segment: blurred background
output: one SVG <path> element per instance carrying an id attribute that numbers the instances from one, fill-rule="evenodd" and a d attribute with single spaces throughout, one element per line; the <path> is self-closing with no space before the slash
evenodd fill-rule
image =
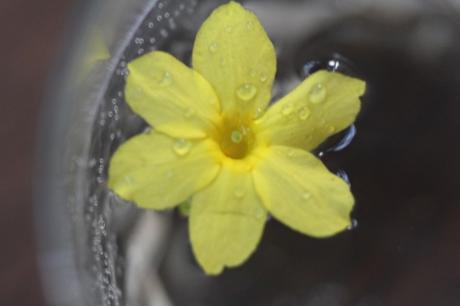
<path id="1" fill-rule="evenodd" d="M 16 0 L 0 1 L 0 35 L 2 42 L 0 53 L 3 70 L 0 76 L 1 99 L 0 105 L 4 116 L 0 122 L 0 133 L 2 141 L 0 155 L 0 167 L 2 171 L 0 187 L 0 232 L 4 238 L 0 253 L 0 305 L 5 306 L 21 305 L 26 306 L 39 306 L 46 305 L 40 284 L 36 256 L 36 244 L 32 216 L 35 143 L 40 106 L 44 95 L 46 82 L 60 48 L 59 42 L 63 39 L 65 27 L 71 18 L 71 12 L 76 0 L 46 0 L 38 1 Z"/>
<path id="2" fill-rule="evenodd" d="M 397 0 L 373 3 L 388 6 L 384 11 L 377 9 L 354 15 L 351 3 L 372 3 L 365 0 L 347 1 L 321 1 L 330 4 L 325 12 L 301 6 L 319 1 L 244 1 L 259 14 L 279 49 L 279 94 L 305 77 L 315 65 L 338 63 L 348 73 L 347 58 L 369 83 L 366 108 L 357 125 L 358 137 L 344 153 L 326 155 L 324 159 L 333 169 L 344 167 L 350 175 L 358 202 L 355 216 L 360 226 L 335 238 L 321 241 L 305 238 L 272 221 L 258 252 L 248 264 L 217 279 L 206 278 L 196 266 L 190 253 L 185 220 L 175 216 L 171 232 L 165 231 L 165 247 L 159 275 L 177 305 L 273 305 L 434 306 L 457 306 L 460 271 L 458 177 L 460 170 L 458 136 L 460 128 L 458 102 L 460 79 L 458 1 Z M 85 190 L 75 189 L 82 197 L 76 200 L 69 195 L 75 209 L 82 242 L 78 251 L 90 268 L 85 283 L 105 298 L 120 288 L 124 298 L 141 297 L 142 303 L 130 305 L 148 305 L 153 291 L 149 285 L 158 288 L 157 262 L 152 259 L 152 223 L 159 223 L 155 216 L 135 209 L 132 204 L 116 202 L 104 184 L 104 168 L 113 149 L 133 134 L 143 130 L 145 126 L 133 124 L 133 115 L 127 108 L 122 95 L 126 62 L 150 50 L 167 50 L 185 61 L 189 58 L 196 28 L 219 1 L 174 0 L 161 2 L 137 26 L 134 22 L 142 12 L 134 4 L 148 1 L 112 0 L 103 5 L 116 7 L 122 2 L 132 10 L 117 12 L 131 20 L 118 20 L 116 12 L 102 10 L 104 24 L 120 24 L 108 38 L 111 55 L 122 45 L 114 43 L 126 36 L 131 40 L 110 66 L 114 73 L 95 113 L 100 120 L 93 131 L 77 135 L 91 145 L 81 160 L 75 149 L 80 144 L 72 139 L 75 148 L 65 157 L 78 165 Z M 0 253 L 0 306 L 46 306 L 40 282 L 33 217 L 33 198 L 36 136 L 48 78 L 56 67 L 66 30 L 73 20 L 84 22 L 71 16 L 78 0 L 4 1 L 0 4 L 0 34 L 3 44 L 0 53 L 6 71 L 1 74 L 1 106 L 6 107 L 6 116 L 0 122 L 1 143 L 0 159 L 2 172 L 0 188 L 0 230 L 5 240 Z M 45 207 L 37 207 L 52 234 L 61 233 L 65 219 L 54 218 Z M 66 116 L 86 127 L 84 98 L 75 104 L 80 116 L 67 112 Z M 174 6 L 183 7 L 186 15 L 174 20 L 170 16 Z M 71 288 L 69 276 L 56 279 L 62 287 Z M 75 129 L 64 119 L 64 133 Z M 133 253 L 143 260 L 139 266 L 135 266 Z M 127 36 L 128 25 L 140 27 Z M 66 97 L 62 104 L 70 105 L 74 101 Z M 118 110 L 121 120 L 110 117 Z M 326 26 L 315 27 L 322 19 Z M 259 298 L 259 304 L 250 299 Z"/>

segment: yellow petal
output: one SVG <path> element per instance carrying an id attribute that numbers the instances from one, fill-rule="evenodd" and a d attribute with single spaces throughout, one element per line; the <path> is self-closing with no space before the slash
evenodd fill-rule
<path id="1" fill-rule="evenodd" d="M 319 71 L 309 77 L 290 93 L 269 108 L 265 115 L 256 122 L 255 128 L 257 132 L 258 140 L 278 145 L 294 146 L 310 151 L 330 136 L 348 127 L 355 119 L 360 110 L 361 104 L 359 97 L 363 95 L 366 82 L 337 73 L 324 71 Z"/>
<path id="2" fill-rule="evenodd" d="M 224 267 L 233 267 L 242 264 L 254 251 L 261 238 L 267 214 L 254 190 L 253 181 L 250 173 L 236 169 L 228 165 L 224 165 L 213 183 L 195 195 L 191 207 L 189 229 L 193 251 L 199 263 L 207 274 L 215 275 L 221 273 Z"/>
<path id="3" fill-rule="evenodd" d="M 126 99 L 131 108 L 157 130 L 174 137 L 193 138 L 205 137 L 207 131 L 214 128 L 213 120 L 218 120 L 219 104 L 216 96 L 210 84 L 199 74 L 186 66 L 169 54 L 157 51 L 149 53 L 133 61 L 128 64 L 129 73 L 125 90 Z"/>
<path id="4" fill-rule="evenodd" d="M 191 141 L 183 139 L 178 140 L 151 130 L 149 133 L 136 136 L 124 143 L 115 153 L 110 163 L 108 185 L 122 198 L 134 202 L 142 208 L 165 209 L 177 205 L 188 198 L 194 193 L 209 184 L 218 172 L 219 167 L 214 154 L 218 149 L 210 140 L 199 140 Z"/>
<path id="5" fill-rule="evenodd" d="M 221 103 L 222 111 L 227 112 L 243 112 L 253 116 L 264 110 L 270 99 L 272 84 L 276 69 L 276 55 L 272 44 L 261 24 L 256 16 L 236 2 L 231 2 L 217 8 L 203 24 L 196 37 L 193 52 L 193 68 L 202 74 L 214 87 Z"/>
<path id="6" fill-rule="evenodd" d="M 266 209 L 277 219 L 288 226 L 302 233 L 316 237 L 327 237 L 345 229 L 350 223 L 350 212 L 354 204 L 354 200 L 348 185 L 340 178 L 330 173 L 322 163 L 310 153 L 302 150 L 280 146 L 275 146 L 264 155 L 254 170 L 254 180 L 256 189 Z"/>

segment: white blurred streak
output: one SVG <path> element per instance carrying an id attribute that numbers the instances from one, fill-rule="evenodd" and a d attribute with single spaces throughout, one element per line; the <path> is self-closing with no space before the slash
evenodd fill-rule
<path id="1" fill-rule="evenodd" d="M 127 298 L 128 304 L 133 306 L 142 305 L 147 302 L 149 306 L 171 306 L 172 304 L 169 299 L 157 272 L 163 255 L 162 247 L 165 241 L 169 228 L 169 219 L 154 212 L 146 212 L 140 218 L 133 231 L 128 241 L 127 248 L 126 274 Z"/>

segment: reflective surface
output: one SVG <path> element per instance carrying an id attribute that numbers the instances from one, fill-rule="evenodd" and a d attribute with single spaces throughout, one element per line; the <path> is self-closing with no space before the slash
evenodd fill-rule
<path id="1" fill-rule="evenodd" d="M 376 306 L 381 305 L 428 306 L 455 305 L 460 298 L 454 285 L 460 283 L 459 246 L 460 230 L 455 218 L 460 211 L 457 196 L 460 147 L 456 140 L 460 127 L 457 118 L 460 75 L 457 58 L 460 48 L 457 38 L 460 33 L 459 20 L 455 10 L 446 2 L 393 1 L 377 4 L 364 1 L 246 1 L 246 5 L 260 17 L 275 45 L 278 55 L 278 73 L 273 92 L 275 101 L 311 73 L 319 69 L 333 70 L 366 79 L 369 89 L 363 100 L 363 109 L 354 127 L 328 140 L 316 152 L 330 169 L 349 180 L 357 202 L 353 215 L 353 228 L 330 239 L 314 239 L 295 233 L 272 219 L 268 223 L 261 245 L 248 262 L 217 277 L 206 277 L 193 260 L 187 234 L 187 220 L 174 212 L 157 213 L 141 210 L 118 199 L 106 187 L 107 166 L 112 153 L 123 141 L 147 128 L 146 124 L 127 107 L 123 92 L 127 62 L 151 50 L 165 50 L 189 64 L 194 35 L 201 23 L 220 1 L 164 1 L 113 5 L 110 10 L 103 5 L 89 15 L 84 37 L 99 37 L 110 53 L 110 58 L 104 57 L 92 38 L 80 54 L 97 54 L 89 69 L 71 69 L 56 97 L 48 138 L 52 143 L 45 143 L 49 178 L 43 186 L 42 202 L 50 205 L 49 213 L 41 220 L 54 220 L 53 225 L 43 226 L 46 241 L 62 241 L 44 253 L 50 270 L 55 268 L 54 256 L 62 261 L 69 274 L 58 273 L 54 283 L 48 278 L 51 290 L 67 298 L 67 305 L 173 305 L 181 306 L 334 305 Z M 68 288 L 55 288 L 65 278 L 66 284 L 74 284 L 73 297 L 63 294 Z M 80 67 L 78 56 L 68 66 Z M 100 27 L 96 34 L 90 30 L 95 23 Z"/>

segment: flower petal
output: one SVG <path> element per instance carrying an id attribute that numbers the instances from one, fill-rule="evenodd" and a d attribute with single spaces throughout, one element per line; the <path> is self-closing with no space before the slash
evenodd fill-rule
<path id="1" fill-rule="evenodd" d="M 309 151 L 313 149 L 328 137 L 348 127 L 355 119 L 360 110 L 361 105 L 359 97 L 365 92 L 365 82 L 338 73 L 323 71 L 318 71 L 309 77 L 290 93 L 269 108 L 265 115 L 257 121 L 255 126 L 259 140 L 278 145 L 295 146 Z"/>
<path id="2" fill-rule="evenodd" d="M 220 167 L 216 161 L 217 149 L 212 141 L 206 140 L 191 141 L 182 139 L 177 140 L 152 130 L 148 133 L 135 136 L 120 146 L 113 156 L 110 163 L 108 185 L 121 197 L 127 200 L 132 201 L 142 208 L 161 209 L 170 208 L 177 205 L 211 182 L 217 174 Z"/>
<path id="3" fill-rule="evenodd" d="M 203 24 L 196 37 L 193 52 L 193 68 L 199 72 L 212 84 L 219 98 L 223 112 L 244 112 L 254 116 L 265 109 L 271 97 L 271 90 L 276 68 L 276 56 L 273 45 L 256 16 L 236 2 L 231 2 L 225 5 L 219 6 Z"/>
<path id="4" fill-rule="evenodd" d="M 251 173 L 236 169 L 228 165 L 224 165 L 216 179 L 212 184 L 194 196 L 191 208 L 189 228 L 193 251 L 198 261 L 207 274 L 220 274 L 225 266 L 230 267 L 238 266 L 246 260 L 254 251 L 261 238 L 267 215 L 254 189 Z"/>
<path id="5" fill-rule="evenodd" d="M 216 96 L 210 84 L 198 73 L 189 68 L 167 53 L 156 51 L 147 54 L 133 61 L 128 64 L 129 73 L 125 90 L 125 96 L 130 107 L 156 129 L 173 137 L 192 138 L 205 137 L 207 131 L 214 127 L 214 121 L 218 120 L 220 107 Z"/>
<path id="6" fill-rule="evenodd" d="M 293 229 L 305 234 L 316 237 L 325 237 L 333 235 L 345 229 L 350 223 L 350 213 L 354 203 L 354 199 L 347 184 L 340 178 L 330 173 L 321 161 L 306 151 L 280 146 L 275 146 L 262 157 L 253 174 L 256 189 L 265 207 L 274 217 Z"/>

